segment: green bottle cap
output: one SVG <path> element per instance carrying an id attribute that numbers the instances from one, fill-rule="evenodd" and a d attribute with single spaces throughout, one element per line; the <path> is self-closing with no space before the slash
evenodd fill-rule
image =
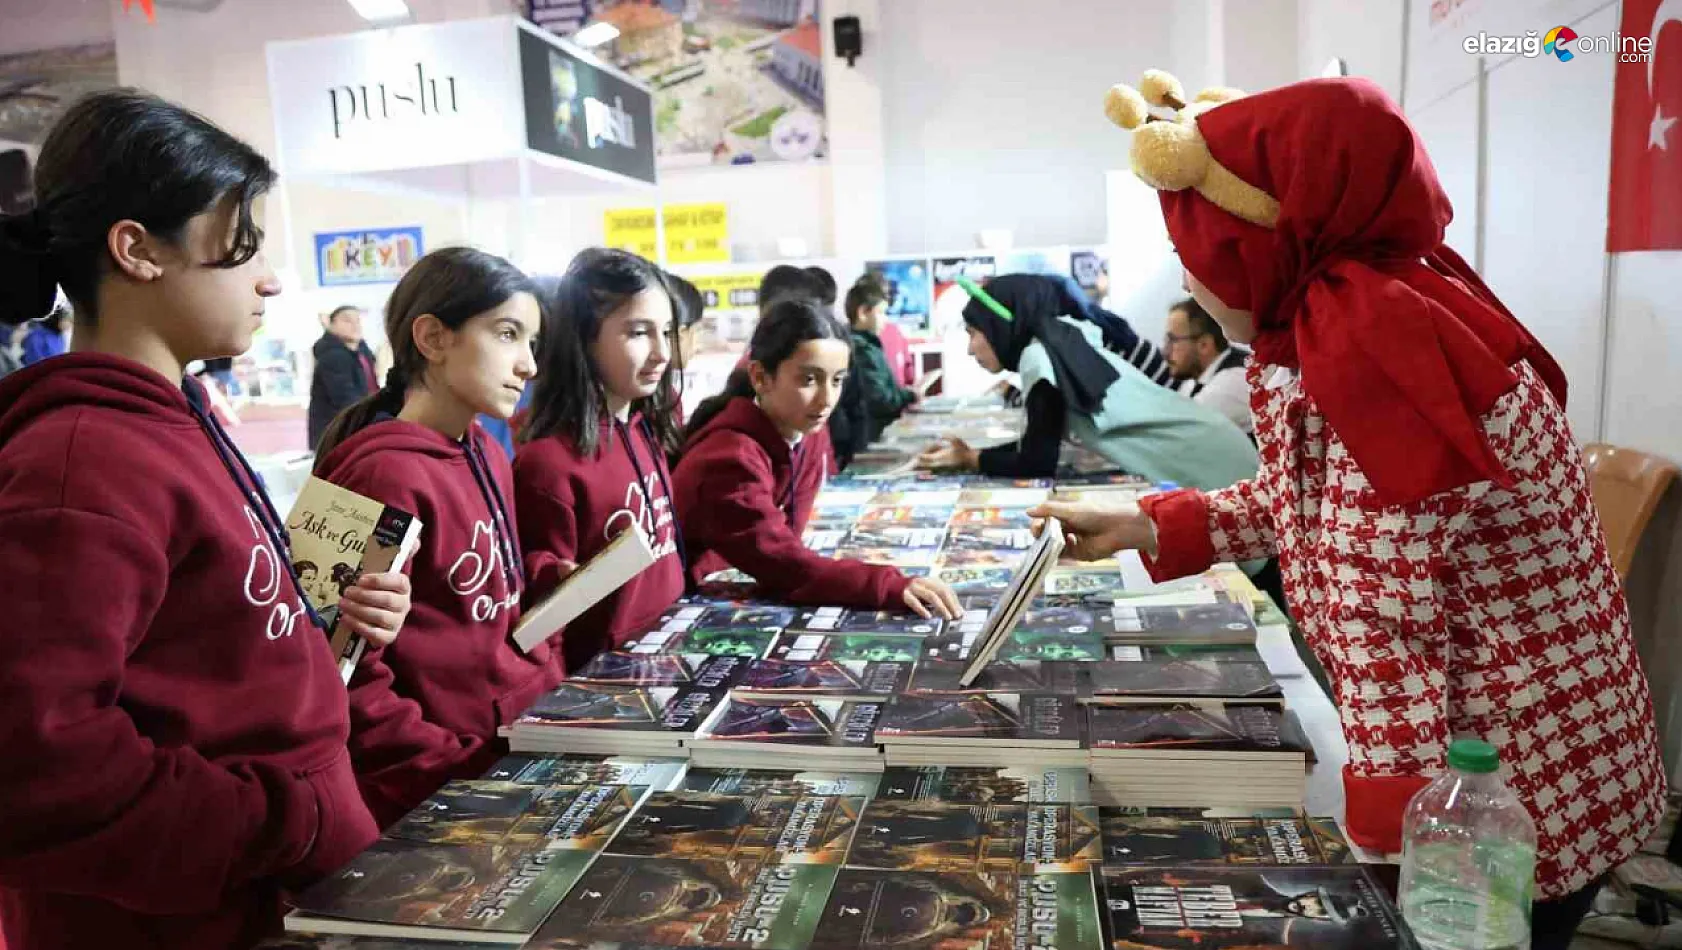
<path id="1" fill-rule="evenodd" d="M 1480 739 L 1456 739 L 1450 745 L 1447 756 L 1449 766 L 1455 770 L 1477 774 L 1485 774 L 1495 772 L 1499 764 L 1499 755 L 1497 750 L 1490 744 Z"/>

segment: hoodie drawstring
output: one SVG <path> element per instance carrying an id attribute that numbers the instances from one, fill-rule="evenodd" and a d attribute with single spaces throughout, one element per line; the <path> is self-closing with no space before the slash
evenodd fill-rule
<path id="1" fill-rule="evenodd" d="M 328 626 L 306 593 L 293 564 L 289 539 L 283 521 L 275 510 L 266 492 L 259 487 L 260 480 L 243 455 L 234 444 L 212 412 L 206 409 L 201 384 L 189 378 L 183 381 L 183 389 L 192 413 L 211 441 L 225 469 L 260 522 L 269 541 L 282 562 L 293 587 L 311 622 L 324 632 Z"/>
<path id="2" fill-rule="evenodd" d="M 512 518 L 508 514 L 506 504 L 490 473 L 489 468 L 474 437 L 474 431 L 470 429 L 463 440 L 467 461 L 492 519 L 504 561 L 504 577 L 510 593 L 517 594 L 523 592 L 523 565 L 513 532 Z"/>
<path id="3" fill-rule="evenodd" d="M 654 462 L 655 473 L 668 504 L 668 510 L 672 525 L 672 535 L 681 570 L 687 575 L 688 562 L 675 507 L 675 499 L 663 467 L 656 454 Z M 619 434 L 623 442 L 639 488 L 646 495 L 647 480 L 639 461 L 629 429 L 615 417 L 613 423 L 615 432 Z M 646 419 L 638 417 L 638 427 L 651 447 L 655 441 Z M 647 539 L 651 544 L 655 542 L 655 538 L 651 537 Z M 653 500 L 648 498 L 648 503 L 652 508 Z M 651 512 L 651 522 L 655 518 Z"/>

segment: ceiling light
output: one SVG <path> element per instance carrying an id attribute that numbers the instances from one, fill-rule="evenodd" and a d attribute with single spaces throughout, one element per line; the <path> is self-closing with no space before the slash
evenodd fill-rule
<path id="1" fill-rule="evenodd" d="M 619 36 L 620 31 L 614 25 L 604 22 L 596 22 L 588 25 L 574 34 L 571 38 L 574 43 L 586 48 L 594 48 L 610 42 Z"/>
<path id="2" fill-rule="evenodd" d="M 405 0 L 349 0 L 350 4 L 361 17 L 368 21 L 377 23 L 405 19 L 411 15 Z"/>

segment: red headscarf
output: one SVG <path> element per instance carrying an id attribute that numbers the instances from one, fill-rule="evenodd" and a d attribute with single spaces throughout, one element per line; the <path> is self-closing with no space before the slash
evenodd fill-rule
<path id="1" fill-rule="evenodd" d="M 1442 238 L 1453 211 L 1419 140 L 1399 109 L 1378 86 L 1362 79 L 1319 79 L 1241 98 L 1203 113 L 1195 120 L 1215 162 L 1280 201 L 1280 217 L 1272 230 L 1238 219 L 1192 189 L 1160 193 L 1167 226 L 1187 270 L 1227 305 L 1255 313 L 1257 359 L 1300 370 L 1301 383 L 1385 504 L 1405 504 L 1476 481 L 1511 482 L 1483 437 L 1480 419 L 1518 380 L 1511 367 L 1526 360 L 1564 406 L 1566 382 L 1555 361 Z"/>

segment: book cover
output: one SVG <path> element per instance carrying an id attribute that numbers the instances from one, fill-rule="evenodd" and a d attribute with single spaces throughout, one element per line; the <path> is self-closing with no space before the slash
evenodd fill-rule
<path id="1" fill-rule="evenodd" d="M 882 715 L 883 703 L 799 698 L 773 699 L 753 699 L 732 696 L 700 732 L 699 739 L 765 744 L 769 746 L 788 745 L 856 749 L 874 748 L 876 726 Z"/>
<path id="2" fill-rule="evenodd" d="M 312 931 L 332 926 L 331 920 L 369 935 L 398 935 L 435 930 L 441 935 L 482 933 L 529 935 L 559 903 L 592 856 L 584 852 L 499 845 L 446 845 L 382 837 L 342 868 L 296 897 L 294 902 L 305 917 L 287 917 L 288 928 Z"/>
<path id="3" fill-rule="evenodd" d="M 578 950 L 628 944 L 679 947 L 748 948 L 755 950 L 803 950 L 812 940 L 838 871 L 825 865 L 761 864 L 745 861 L 604 855 L 594 863 L 527 946 L 528 950 Z"/>
<path id="4" fill-rule="evenodd" d="M 1244 604 L 1230 602 L 1176 606 L 1138 606 L 1119 601 L 1111 607 L 1112 639 L 1118 642 L 1171 642 L 1254 643 L 1257 630 Z"/>
<path id="5" fill-rule="evenodd" d="M 1033 538 L 1031 530 L 1025 527 L 998 527 L 983 525 L 960 524 L 952 528 L 946 544 L 946 551 L 1023 551 L 1032 546 Z"/>
<path id="6" fill-rule="evenodd" d="M 523 612 L 511 635 L 516 645 L 526 653 L 555 635 L 567 624 L 659 560 L 642 530 L 633 525 L 631 530 L 621 530 L 605 547 L 568 577 L 549 595 Z"/>
<path id="7" fill-rule="evenodd" d="M 1085 767 L 1044 769 L 940 766 L 902 767 L 889 766 L 881 775 L 877 797 L 890 800 L 903 799 L 980 803 L 994 802 L 1023 804 L 1049 802 L 1084 804 L 1091 802 L 1089 772 Z"/>
<path id="8" fill-rule="evenodd" d="M 894 698 L 888 707 L 876 732 L 883 742 L 907 741 L 971 743 L 986 740 L 1006 744 L 1049 743 L 1059 747 L 1079 746 L 1080 736 L 1078 707 L 1071 697 L 1040 694 L 905 695 Z"/>
<path id="9" fill-rule="evenodd" d="M 777 637 L 777 633 L 758 629 L 717 629 L 699 628 L 682 630 L 657 629 L 632 638 L 620 646 L 621 651 L 642 654 L 703 654 L 718 657 L 730 657 L 752 659 L 762 656 Z"/>
<path id="10" fill-rule="evenodd" d="M 1090 873 L 1083 869 L 1080 873 L 1040 873 L 1019 875 L 1017 882 L 1017 901 L 1014 950 L 1103 950 L 1105 943 L 1096 887 Z"/>
<path id="11" fill-rule="evenodd" d="M 861 797 L 744 795 L 703 792 L 669 792 L 652 794 L 623 827 L 608 853 L 632 856 L 721 859 L 765 863 L 841 865 L 846 858 L 865 799 Z"/>
<path id="12" fill-rule="evenodd" d="M 904 528 L 945 529 L 955 510 L 950 507 L 896 505 L 867 507 L 856 524 L 860 527 L 874 527 L 897 526 Z"/>
<path id="13" fill-rule="evenodd" d="M 434 844 L 493 845 L 562 848 L 595 852 L 601 850 L 647 790 L 642 787 L 618 785 L 531 786 L 482 780 L 451 781 L 385 831 L 387 837 Z"/>
<path id="14" fill-rule="evenodd" d="M 1133 662 L 1105 661 L 1090 664 L 1091 685 L 1094 698 L 1157 697 L 1203 697 L 1245 699 L 1268 699 L 1282 697 L 1281 688 L 1264 663 L 1223 662 L 1204 659 L 1174 659 Z"/>
<path id="15" fill-rule="evenodd" d="M 837 876 L 812 940 L 812 950 L 869 950 L 892 947 L 896 950 L 1001 950 L 1014 946 L 1017 875 L 1010 873 L 888 871 L 845 867 Z"/>
<path id="16" fill-rule="evenodd" d="M 890 525 L 864 524 L 850 530 L 842 546 L 915 549 L 938 549 L 944 544 L 947 534 L 945 527 L 931 528 L 919 528 Z"/>
<path id="17" fill-rule="evenodd" d="M 978 570 L 992 568 L 1011 570 L 1021 563 L 1026 554 L 1024 550 L 1010 549 L 977 549 L 949 548 L 942 551 L 938 559 L 938 564 L 941 569 L 965 568 Z"/>
<path id="18" fill-rule="evenodd" d="M 753 660 L 736 686 L 738 694 L 799 694 L 836 696 L 887 697 L 905 690 L 910 680 L 914 664 L 907 662 L 880 662 L 853 660 L 826 660 L 799 662 L 775 659 Z"/>
<path id="19" fill-rule="evenodd" d="M 791 628 L 799 631 L 849 634 L 860 633 L 905 635 L 921 637 L 939 633 L 944 622 L 939 618 L 923 618 L 905 611 L 873 611 L 840 607 L 821 607 L 802 611 Z"/>
<path id="20" fill-rule="evenodd" d="M 830 556 L 838 559 L 855 560 L 866 563 L 885 565 L 903 568 L 933 568 L 940 554 L 940 548 L 868 547 L 852 545 L 843 545 L 830 552 Z"/>
<path id="21" fill-rule="evenodd" d="M 1366 870 L 1358 866 L 1326 867 L 1254 868 L 1230 867 L 1104 867 L 1100 872 L 1113 950 L 1198 950 L 1314 947 L 1354 950 L 1385 950 L 1416 947 L 1396 911 Z"/>
<path id="22" fill-rule="evenodd" d="M 1254 752 L 1304 752 L 1296 743 L 1287 742 L 1281 731 L 1282 713 L 1277 707 L 1236 705 L 1179 703 L 1162 705 L 1094 706 L 1088 708 L 1091 748 L 1095 750 L 1175 750 Z"/>
<path id="23" fill-rule="evenodd" d="M 636 687 L 565 682 L 538 699 L 517 721 L 522 724 L 621 730 L 683 732 L 693 731 L 727 695 L 728 687 L 709 687 L 698 684 L 682 687 Z"/>
<path id="24" fill-rule="evenodd" d="M 1023 873 L 1052 874 L 1086 873 L 1088 869 L 1104 861 L 1103 838 L 1098 806 L 1054 803 L 1041 803 L 1027 806 L 1025 838 L 1021 859 Z"/>
<path id="25" fill-rule="evenodd" d="M 817 634 L 789 631 L 779 636 L 769 649 L 768 658 L 789 662 L 848 661 L 915 663 L 923 653 L 923 639 L 894 635 L 870 634 Z"/>
<path id="26" fill-rule="evenodd" d="M 870 803 L 859 823 L 848 866 L 900 871 L 963 871 L 1015 873 L 1023 859 L 1027 834 L 1027 814 L 1030 806 L 1006 803 L 974 804 L 932 801 L 877 799 Z"/>
<path id="27" fill-rule="evenodd" d="M 482 950 L 483 943 L 429 940 L 422 942 L 394 937 L 375 937 L 344 934 L 312 933 L 289 933 L 268 939 L 256 945 L 255 950 Z"/>
<path id="28" fill-rule="evenodd" d="M 1354 862 L 1349 846 L 1330 819 L 1312 819 L 1293 813 L 1278 815 L 1257 814 L 1218 816 L 1202 814 L 1200 809 L 1101 808 L 1104 863 L 1182 865 L 1211 864 L 1259 865 L 1333 865 Z"/>
<path id="29" fill-rule="evenodd" d="M 663 615 L 660 621 L 662 627 L 675 630 L 713 629 L 718 630 L 757 630 L 776 633 L 786 628 L 798 615 L 799 609 L 791 606 L 756 602 L 703 605 L 683 605 Z"/>
<path id="30" fill-rule="evenodd" d="M 303 486 L 286 520 L 290 558 L 304 591 L 325 622 L 331 647 L 339 660 L 341 677 L 348 682 L 366 642 L 337 624 L 339 598 L 365 573 L 381 573 L 400 570 L 418 547 L 422 524 L 415 515 L 386 505 L 312 475 Z"/>
<path id="31" fill-rule="evenodd" d="M 643 758 L 610 756 L 544 756 L 524 754 L 511 754 L 500 759 L 485 773 L 484 780 L 534 786 L 551 785 L 631 785 L 659 789 L 670 787 L 686 769 L 686 760 L 675 758 Z"/>
<path id="32" fill-rule="evenodd" d="M 956 566 L 939 568 L 935 576 L 960 595 L 991 593 L 1000 595 L 1010 586 L 1014 571 L 1010 567 L 982 566 L 975 567 Z"/>
<path id="33" fill-rule="evenodd" d="M 1000 488 L 977 487 L 964 490 L 957 499 L 958 506 L 965 508 L 991 507 L 1030 508 L 1046 501 L 1050 494 L 1046 488 Z"/>
<path id="34" fill-rule="evenodd" d="M 819 795 L 870 797 L 877 793 L 882 779 L 881 773 L 863 772 L 837 772 L 690 767 L 676 788 L 680 790 L 730 794 L 798 796 Z"/>
<path id="35" fill-rule="evenodd" d="M 1262 657 L 1253 645 L 1235 644 L 1197 644 L 1167 643 L 1143 645 L 1111 643 L 1107 649 L 1107 657 L 1112 660 L 1127 662 L 1180 659 L 1191 659 L 1217 662 L 1264 663 Z"/>
<path id="36" fill-rule="evenodd" d="M 1086 664 L 1077 662 L 1026 660 L 1001 661 L 989 664 L 969 686 L 961 686 L 960 679 L 967 664 L 960 661 L 925 659 L 918 663 L 910 679 L 909 691 L 919 693 L 985 693 L 996 692 L 1019 693 L 1045 693 L 1066 696 L 1079 696 L 1084 690 Z"/>
<path id="37" fill-rule="evenodd" d="M 1122 589 L 1122 579 L 1120 573 L 1114 570 L 1099 570 L 1059 566 L 1048 572 L 1045 581 L 1045 592 L 1051 595 L 1076 595 L 1081 596 L 1110 595 Z"/>
<path id="38" fill-rule="evenodd" d="M 950 523 L 951 528 L 955 530 L 962 526 L 1028 529 L 1033 521 L 1026 513 L 1030 506 L 987 506 L 959 508 L 953 513 Z"/>
<path id="39" fill-rule="evenodd" d="M 601 652 L 569 678 L 576 681 L 641 686 L 674 686 L 691 684 L 702 678 L 715 679 L 706 673 L 709 669 L 730 668 L 724 679 L 725 686 L 746 668 L 729 657 L 714 657 L 706 653 L 688 654 L 652 654 L 615 650 Z"/>
<path id="40" fill-rule="evenodd" d="M 1074 634 L 1041 629 L 1023 629 L 1019 627 L 1003 641 L 988 668 L 999 663 L 1040 660 L 1086 663 L 1103 659 L 1105 655 L 1105 644 L 1102 636 L 1096 633 Z"/>

